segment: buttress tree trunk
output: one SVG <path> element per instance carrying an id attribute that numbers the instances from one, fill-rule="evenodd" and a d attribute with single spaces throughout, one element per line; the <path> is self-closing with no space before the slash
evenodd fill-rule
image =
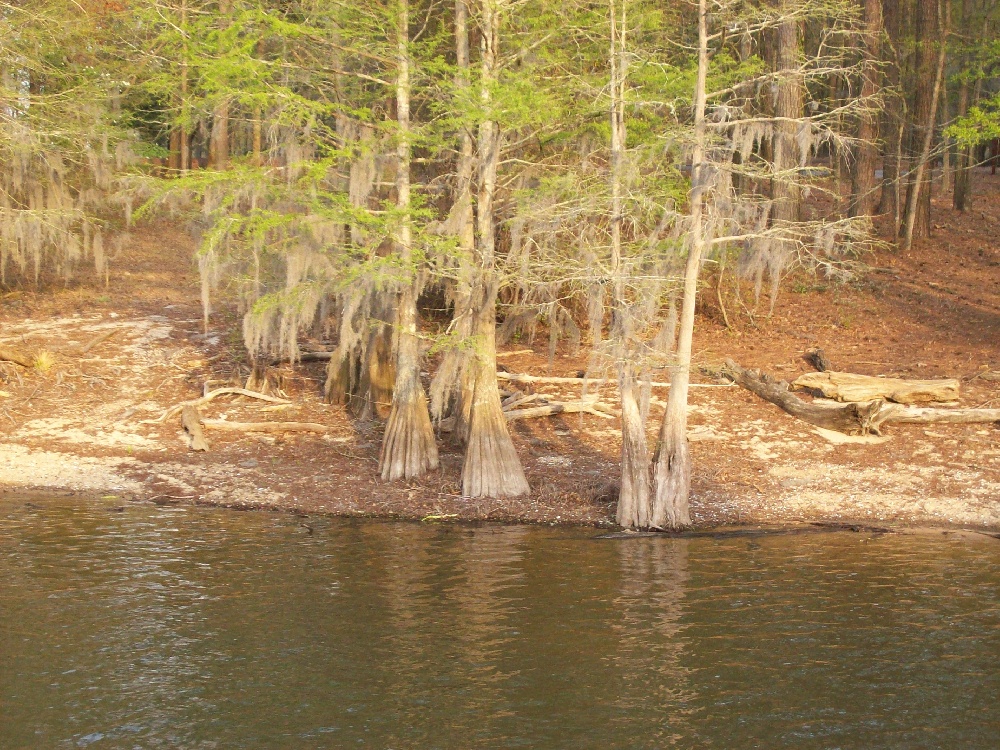
<path id="1" fill-rule="evenodd" d="M 625 104 L 624 99 L 627 70 L 627 59 L 625 46 L 626 6 L 624 1 L 610 0 L 610 75 L 611 109 L 610 115 L 611 137 L 610 181 L 611 193 L 611 260 L 613 280 L 612 317 L 610 334 L 618 370 L 622 433 L 621 479 L 616 522 L 626 528 L 649 528 L 652 511 L 651 502 L 650 459 L 644 421 L 640 410 L 635 369 L 631 360 L 632 348 L 625 271 L 622 261 L 622 229 L 623 219 L 622 178 L 626 145 Z"/>
<path id="2" fill-rule="evenodd" d="M 687 408 L 697 289 L 702 257 L 706 246 L 705 207 L 707 171 L 705 162 L 707 134 L 706 120 L 708 56 L 708 33 L 707 0 L 699 0 L 698 15 L 698 66 L 694 96 L 695 110 L 694 146 L 692 152 L 692 187 L 689 202 L 690 228 L 690 245 L 685 271 L 683 296 L 677 348 L 677 359 L 671 375 L 668 402 L 659 436 L 654 473 L 654 495 L 650 527 L 664 529 L 678 529 L 690 525 L 690 505 L 691 459 L 687 435 Z"/>
<path id="3" fill-rule="evenodd" d="M 476 248 L 477 276 L 470 305 L 476 336 L 476 350 L 470 362 L 472 398 L 468 409 L 469 433 L 462 475 L 462 495 L 469 497 L 502 497 L 528 494 L 529 487 L 502 412 L 500 396 L 496 381 L 495 315 L 498 290 L 495 269 L 494 199 L 500 151 L 499 124 L 488 115 L 479 125 L 476 224 Z M 482 0 L 480 17 L 481 45 L 481 100 L 485 112 L 489 113 L 492 87 L 498 72 L 497 56 L 499 52 L 499 3 L 495 0 Z"/>
<path id="4" fill-rule="evenodd" d="M 398 136 L 396 191 L 400 225 L 397 233 L 396 244 L 402 265 L 412 277 L 400 293 L 397 307 L 396 378 L 391 409 L 385 430 L 380 458 L 380 471 L 383 480 L 388 481 L 419 476 L 438 467 L 438 455 L 426 397 L 420 378 L 420 350 L 417 332 L 417 273 L 413 265 L 411 220 L 409 216 L 410 206 L 410 93 L 409 20 L 407 0 L 400 0 L 397 36 L 397 65 L 396 98 Z"/>
<path id="5" fill-rule="evenodd" d="M 860 92 L 864 108 L 859 118 L 858 129 L 858 143 L 852 177 L 852 198 L 849 212 L 851 216 L 870 216 L 874 213 L 877 201 L 875 168 L 877 159 L 877 145 L 878 131 L 877 110 L 872 100 L 881 88 L 880 62 L 883 27 L 882 0 L 864 0 L 864 18 L 865 22 L 863 79 Z"/>

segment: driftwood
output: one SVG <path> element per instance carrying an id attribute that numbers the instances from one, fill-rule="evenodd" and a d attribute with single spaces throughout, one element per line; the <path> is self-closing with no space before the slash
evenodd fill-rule
<path id="1" fill-rule="evenodd" d="M 224 431 L 247 432 L 311 432 L 326 433 L 330 428 L 324 425 L 316 423 L 294 422 L 259 422 L 249 423 L 233 422 L 226 420 L 204 420 L 203 424 L 205 428 Z"/>
<path id="2" fill-rule="evenodd" d="M 1000 422 L 1000 409 L 954 409 L 917 407 L 888 403 L 880 399 L 862 403 L 849 403 L 833 405 L 824 405 L 806 402 L 789 392 L 789 384 L 775 379 L 763 373 L 744 369 L 731 360 L 727 360 L 726 372 L 736 383 L 794 416 L 816 426 L 849 434 L 881 434 L 882 425 L 893 423 L 932 424 L 950 423 L 967 424 Z"/>
<path id="3" fill-rule="evenodd" d="M 24 367 L 31 368 L 34 364 L 34 356 L 16 349 L 0 345 L 0 361 L 9 361 Z"/>
<path id="4" fill-rule="evenodd" d="M 184 405 L 181 411 L 182 425 L 189 438 L 189 448 L 194 451 L 198 451 L 203 452 L 209 450 L 209 445 L 203 434 L 202 427 L 202 421 L 200 413 L 196 407 L 191 405 Z"/>
<path id="5" fill-rule="evenodd" d="M 849 434 L 880 434 L 881 421 L 879 417 L 884 402 L 878 401 L 864 404 L 852 403 L 842 405 L 823 405 L 806 402 L 791 393 L 787 382 L 775 379 L 761 372 L 744 369 L 731 360 L 727 360 L 725 372 L 740 386 L 754 393 L 763 399 L 778 406 L 791 415 L 816 426 Z"/>
<path id="6" fill-rule="evenodd" d="M 864 402 L 880 399 L 906 404 L 915 404 L 933 402 L 952 402 L 958 400 L 960 383 L 955 379 L 929 380 L 909 380 L 890 378 L 882 378 L 839 372 L 819 372 L 805 374 L 799 377 L 791 384 L 793 388 L 807 388 L 820 390 L 825 397 L 844 402 Z"/>
<path id="7" fill-rule="evenodd" d="M 587 413 L 607 419 L 613 419 L 612 415 L 598 410 L 596 400 L 592 399 L 562 402 L 554 402 L 540 406 L 517 410 L 505 411 L 504 415 L 508 423 L 515 421 L 519 419 L 549 416 L 558 414 L 579 413 Z"/>
<path id="8" fill-rule="evenodd" d="M 148 420 L 143 423 L 162 423 L 179 413 L 186 406 L 198 407 L 210 402 L 219 396 L 232 394 L 245 396 L 277 404 L 288 405 L 291 401 L 270 396 L 242 388 L 234 387 L 227 387 L 212 391 L 200 398 L 180 403 L 168 409 L 158 419 Z"/>
<path id="9" fill-rule="evenodd" d="M 538 376 L 527 374 L 518 374 L 503 372 L 497 372 L 497 379 L 523 383 L 560 384 L 574 384 L 581 385 L 585 382 L 591 385 L 617 384 L 617 379 L 611 378 L 607 379 L 595 378 L 587 379 L 580 377 L 560 377 Z M 732 387 L 732 384 L 699 384 L 691 383 L 689 388 L 725 388 Z M 651 382 L 650 386 L 666 388 L 670 387 L 670 382 Z"/>

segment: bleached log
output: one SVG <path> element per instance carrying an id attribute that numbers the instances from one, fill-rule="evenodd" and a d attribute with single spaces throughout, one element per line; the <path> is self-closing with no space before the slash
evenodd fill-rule
<path id="1" fill-rule="evenodd" d="M 209 450 L 209 445 L 203 434 L 202 427 L 202 421 L 200 413 L 196 407 L 190 405 L 186 405 L 181 409 L 182 423 L 182 427 L 189 437 L 189 448 L 194 451 L 203 452 Z"/>
<path id="2" fill-rule="evenodd" d="M 807 388 L 820 390 L 825 397 L 844 402 L 864 402 L 880 399 L 884 399 L 904 404 L 916 404 L 934 402 L 952 402 L 959 398 L 960 382 L 955 379 L 929 380 L 910 380 L 891 378 L 881 378 L 848 373 L 827 371 L 803 374 L 792 383 L 792 388 Z"/>
<path id="3" fill-rule="evenodd" d="M 306 432 L 323 433 L 328 432 L 330 428 L 322 424 L 301 422 L 255 422 L 251 423 L 235 422 L 227 420 L 203 420 L 203 426 L 208 429 L 239 432 Z"/>
<path id="4" fill-rule="evenodd" d="M 595 400 L 587 399 L 586 400 L 563 402 L 555 402 L 540 406 L 517 410 L 505 411 L 504 415 L 508 423 L 521 419 L 549 416 L 558 414 L 579 413 L 588 413 L 606 419 L 613 419 L 613 415 L 597 410 Z"/>
<path id="5" fill-rule="evenodd" d="M 236 387 L 227 387 L 215 390 L 198 399 L 182 402 L 166 410 L 162 416 L 154 420 L 147 420 L 143 423 L 162 423 L 176 415 L 186 406 L 199 407 L 223 395 L 241 395 L 277 404 L 287 405 L 293 403 L 288 400 L 270 396 L 258 392 Z"/>
<path id="6" fill-rule="evenodd" d="M 918 424 L 970 424 L 1000 422 L 1000 409 L 988 409 L 966 408 L 951 409 L 922 407 L 908 407 L 897 405 L 890 405 L 885 408 L 886 414 L 883 422 Z"/>
<path id="7" fill-rule="evenodd" d="M 34 357 L 27 353 L 19 350 L 4 346 L 0 346 L 0 361 L 9 361 L 24 367 L 32 367 L 34 363 Z"/>

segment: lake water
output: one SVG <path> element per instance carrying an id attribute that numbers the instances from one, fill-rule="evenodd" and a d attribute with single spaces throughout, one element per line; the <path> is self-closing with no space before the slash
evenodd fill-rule
<path id="1" fill-rule="evenodd" d="M 595 539 L 595 530 L 350 521 L 190 508 L 124 507 L 62 499 L 34 502 L 0 500 L 0 748 L 666 748 L 1000 748 L 1000 541 L 986 537 L 872 535 L 847 533 L 715 539 Z"/>

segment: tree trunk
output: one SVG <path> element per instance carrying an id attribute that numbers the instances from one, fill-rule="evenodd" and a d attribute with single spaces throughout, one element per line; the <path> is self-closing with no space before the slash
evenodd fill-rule
<path id="1" fill-rule="evenodd" d="M 224 97 L 216 104 L 213 114 L 211 136 L 209 144 L 209 162 L 213 168 L 222 171 L 228 168 L 230 145 L 229 131 L 230 103 L 228 97 Z M 218 7 L 220 28 L 224 30 L 229 26 L 229 14 L 231 10 L 231 0 L 219 0 Z"/>
<path id="2" fill-rule="evenodd" d="M 913 126 L 909 150 L 911 166 L 906 195 L 906 209 L 903 219 L 904 246 L 908 247 L 914 238 L 930 237 L 931 227 L 931 185 L 924 168 L 930 151 L 929 145 L 925 150 L 924 144 L 932 144 L 936 120 L 936 107 L 941 84 L 935 74 L 935 45 L 937 25 L 937 18 L 941 15 L 940 0 L 921 0 L 917 4 L 916 19 L 916 91 L 912 120 Z"/>
<path id="3" fill-rule="evenodd" d="M 397 308 L 396 378 L 391 410 L 384 435 L 380 460 L 380 470 L 383 480 L 388 481 L 419 476 L 438 467 L 438 456 L 426 398 L 420 379 L 420 354 L 417 333 L 417 273 L 413 267 L 411 221 L 408 214 L 410 207 L 410 168 L 411 156 L 410 131 L 409 17 L 407 0 L 400 0 L 398 21 L 396 101 L 398 133 L 396 186 L 397 192 L 397 206 L 401 215 L 396 245 L 403 267 L 411 276 L 400 295 Z"/>
<path id="4" fill-rule="evenodd" d="M 706 120 L 708 57 L 707 0 L 699 0 L 698 21 L 699 32 L 697 77 L 694 95 L 695 109 L 695 133 L 692 157 L 692 187 L 690 199 L 690 222 L 691 244 L 686 265 L 677 351 L 677 361 L 672 373 L 670 393 L 660 433 L 655 465 L 653 511 L 649 527 L 677 529 L 690 525 L 689 499 L 691 472 L 691 462 L 687 435 L 687 407 L 698 278 L 706 242 L 704 193 L 707 188 L 706 159 Z"/>
<path id="5" fill-rule="evenodd" d="M 949 114 L 950 110 L 949 93 L 947 85 L 947 75 L 942 79 L 941 88 L 941 100 L 939 110 L 939 118 L 942 135 L 942 162 L 941 185 L 942 194 L 952 190 L 952 183 L 953 173 L 951 155 L 952 157 L 951 139 L 944 135 L 944 131 L 950 124 Z"/>
<path id="6" fill-rule="evenodd" d="M 852 176 L 852 199 L 849 211 L 851 216 L 869 216 L 874 213 L 876 202 L 876 184 L 875 170 L 877 154 L 878 125 L 876 112 L 870 103 L 881 87 L 880 63 L 882 54 L 881 45 L 883 26 L 881 0 L 864 0 L 865 33 L 864 44 L 865 63 L 862 74 L 861 96 L 864 108 L 859 118 L 857 154 Z"/>
<path id="7" fill-rule="evenodd" d="M 183 36 L 181 68 L 180 73 L 180 99 L 181 123 L 179 136 L 180 144 L 180 162 L 179 167 L 181 174 L 185 174 L 191 167 L 191 160 L 190 137 L 187 129 L 189 112 L 188 93 L 189 78 L 187 58 L 188 51 L 187 40 L 187 0 L 183 0 L 181 7 L 181 20 L 180 29 Z"/>
<path id="8" fill-rule="evenodd" d="M 778 76 L 775 115 L 779 119 L 775 125 L 772 197 L 774 202 L 772 208 L 772 219 L 775 223 L 798 222 L 800 214 L 800 193 L 793 172 L 799 164 L 796 121 L 802 117 L 802 77 L 798 74 L 800 45 L 799 21 L 795 19 L 782 21 L 777 30 L 777 50 L 776 71 Z"/>
<path id="9" fill-rule="evenodd" d="M 971 207 L 971 179 L 972 153 L 971 147 L 963 147 L 957 150 L 954 183 L 953 205 L 954 209 L 964 213 Z M 970 89 L 968 77 L 963 76 L 959 87 L 957 107 L 957 117 L 962 118 L 968 115 L 970 100 Z M 974 0 L 962 0 L 962 33 L 970 33 L 972 24 L 971 20 Z M 967 68 L 970 61 L 967 56 L 964 67 Z"/>
<path id="10" fill-rule="evenodd" d="M 263 165 L 262 146 L 262 121 L 263 113 L 261 107 L 257 106 L 254 110 L 252 128 L 252 149 L 253 165 L 259 167 Z"/>
<path id="11" fill-rule="evenodd" d="M 883 168 L 882 193 L 878 213 L 893 217 L 894 223 L 893 236 L 898 235 L 899 228 L 900 182 L 905 101 L 900 90 L 903 63 L 901 27 L 902 23 L 901 0 L 883 0 L 884 26 L 889 43 L 886 47 L 887 54 L 884 55 L 886 100 L 882 124 Z"/>
<path id="12" fill-rule="evenodd" d="M 476 242 L 477 278 L 472 295 L 471 306 L 479 347 L 469 366 L 472 370 L 471 385 L 472 398 L 469 408 L 469 435 L 462 475 L 463 495 L 470 497 L 501 497 L 528 494 L 529 488 L 504 418 L 496 378 L 496 351 L 495 347 L 497 284 L 495 277 L 495 254 L 494 197 L 499 158 L 500 138 L 498 123 L 487 118 L 479 124 L 478 153 L 478 190 L 476 224 Z M 498 33 L 497 0 L 482 0 L 481 27 L 481 100 L 488 111 L 492 88 L 497 76 Z"/>
<path id="13" fill-rule="evenodd" d="M 937 15 L 940 34 L 938 57 L 927 118 L 924 122 L 923 144 L 919 153 L 917 168 L 908 198 L 906 226 L 903 247 L 904 253 L 910 250 L 914 236 L 927 237 L 930 233 L 930 179 L 924 180 L 925 173 L 929 172 L 928 164 L 934 133 L 934 129 L 946 63 L 947 39 L 950 22 L 951 0 L 937 1 Z M 925 231 L 922 235 L 915 233 L 919 223 L 925 223 Z"/>
<path id="14" fill-rule="evenodd" d="M 612 304 L 611 336 L 618 362 L 622 436 L 620 492 L 616 516 L 617 524 L 627 528 L 648 528 L 652 516 L 650 470 L 650 457 L 645 428 L 637 396 L 635 369 L 631 362 L 630 327 L 625 274 L 622 262 L 622 225 L 623 221 L 622 176 L 626 142 L 626 129 L 624 117 L 624 101 L 627 61 L 625 45 L 626 17 L 625 2 L 621 8 L 621 21 L 619 26 L 617 0 L 610 0 L 610 82 L 611 104 L 610 120 L 611 132 L 611 261 L 614 284 Z"/>

